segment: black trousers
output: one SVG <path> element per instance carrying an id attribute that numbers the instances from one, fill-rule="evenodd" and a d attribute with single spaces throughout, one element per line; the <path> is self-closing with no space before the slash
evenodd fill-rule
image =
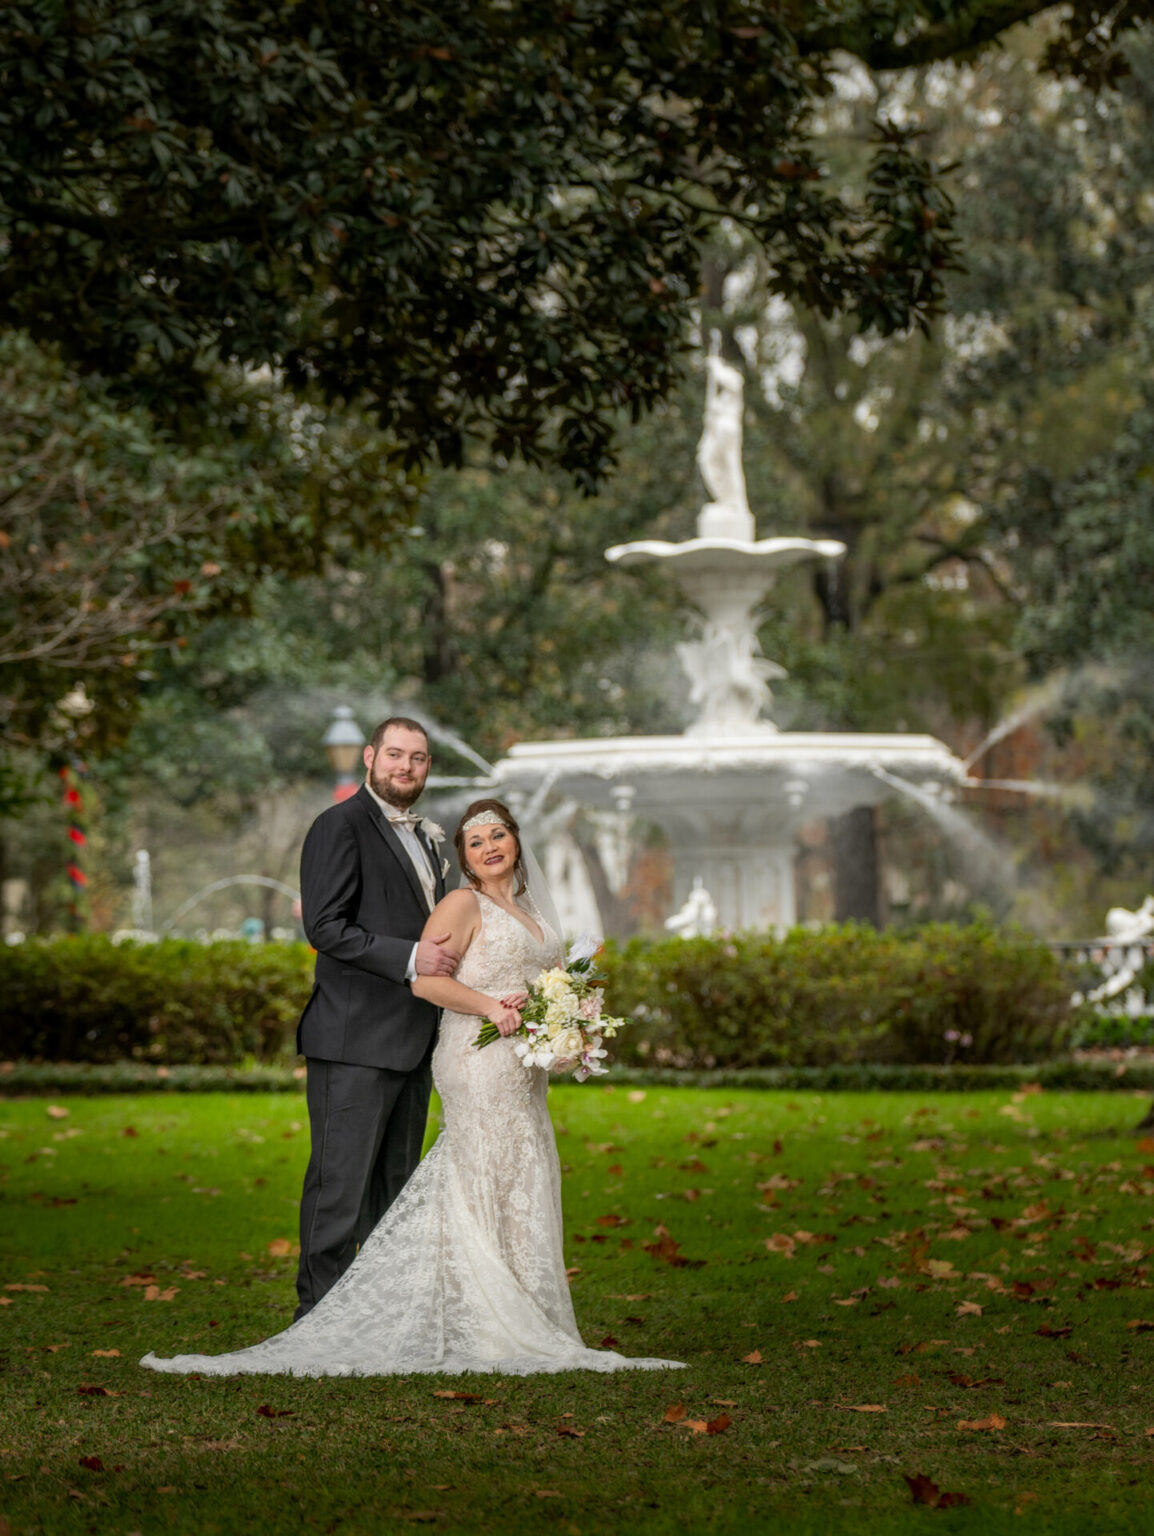
<path id="1" fill-rule="evenodd" d="M 312 1147 L 303 1185 L 300 1216 L 300 1258 L 297 1281 L 299 1303 L 293 1320 L 305 1316 L 352 1263 L 357 1250 L 402 1189 L 420 1160 L 431 1088 L 431 1049 L 422 1063 L 412 1072 L 308 1059 L 307 1095 Z"/>

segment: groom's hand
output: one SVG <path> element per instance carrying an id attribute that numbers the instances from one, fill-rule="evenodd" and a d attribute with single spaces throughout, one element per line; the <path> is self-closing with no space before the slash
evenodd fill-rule
<path id="1" fill-rule="evenodd" d="M 461 957 L 454 951 L 444 947 L 451 938 L 451 934 L 447 932 L 442 935 L 420 940 L 417 945 L 415 967 L 417 974 L 424 976 L 451 976 L 455 971 Z"/>

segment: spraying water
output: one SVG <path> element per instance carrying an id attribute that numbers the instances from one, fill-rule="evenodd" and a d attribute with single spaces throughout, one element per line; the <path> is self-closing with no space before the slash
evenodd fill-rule
<path id="1" fill-rule="evenodd" d="M 1113 669 L 1102 666 L 1083 667 L 1073 674 L 1058 673 L 1028 692 L 1022 703 L 1008 716 L 998 723 L 963 761 L 963 768 L 967 770 L 995 745 L 1028 721 L 1043 713 L 1084 684 L 1103 686 L 1116 675 Z"/>
<path id="2" fill-rule="evenodd" d="M 1008 894 L 1013 892 L 1016 881 L 1016 871 L 1011 853 L 959 810 L 939 796 L 902 778 L 879 765 L 874 765 L 872 771 L 876 777 L 921 806 L 958 851 L 976 883 L 993 884 Z"/>

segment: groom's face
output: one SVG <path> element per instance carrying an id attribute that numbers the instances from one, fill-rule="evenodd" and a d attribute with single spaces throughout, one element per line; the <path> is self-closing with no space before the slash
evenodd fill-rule
<path id="1" fill-rule="evenodd" d="M 431 762 L 428 741 L 422 733 L 391 725 L 376 751 L 367 746 L 364 755 L 370 788 L 387 803 L 403 809 L 414 803 L 423 790 Z"/>

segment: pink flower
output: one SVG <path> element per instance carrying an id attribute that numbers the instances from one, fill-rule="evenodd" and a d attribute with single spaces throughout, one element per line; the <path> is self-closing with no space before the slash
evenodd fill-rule
<path id="1" fill-rule="evenodd" d="M 602 1010 L 602 999 L 599 993 L 594 993 L 580 1001 L 579 1015 L 582 1020 L 589 1022 L 599 1020 Z"/>

